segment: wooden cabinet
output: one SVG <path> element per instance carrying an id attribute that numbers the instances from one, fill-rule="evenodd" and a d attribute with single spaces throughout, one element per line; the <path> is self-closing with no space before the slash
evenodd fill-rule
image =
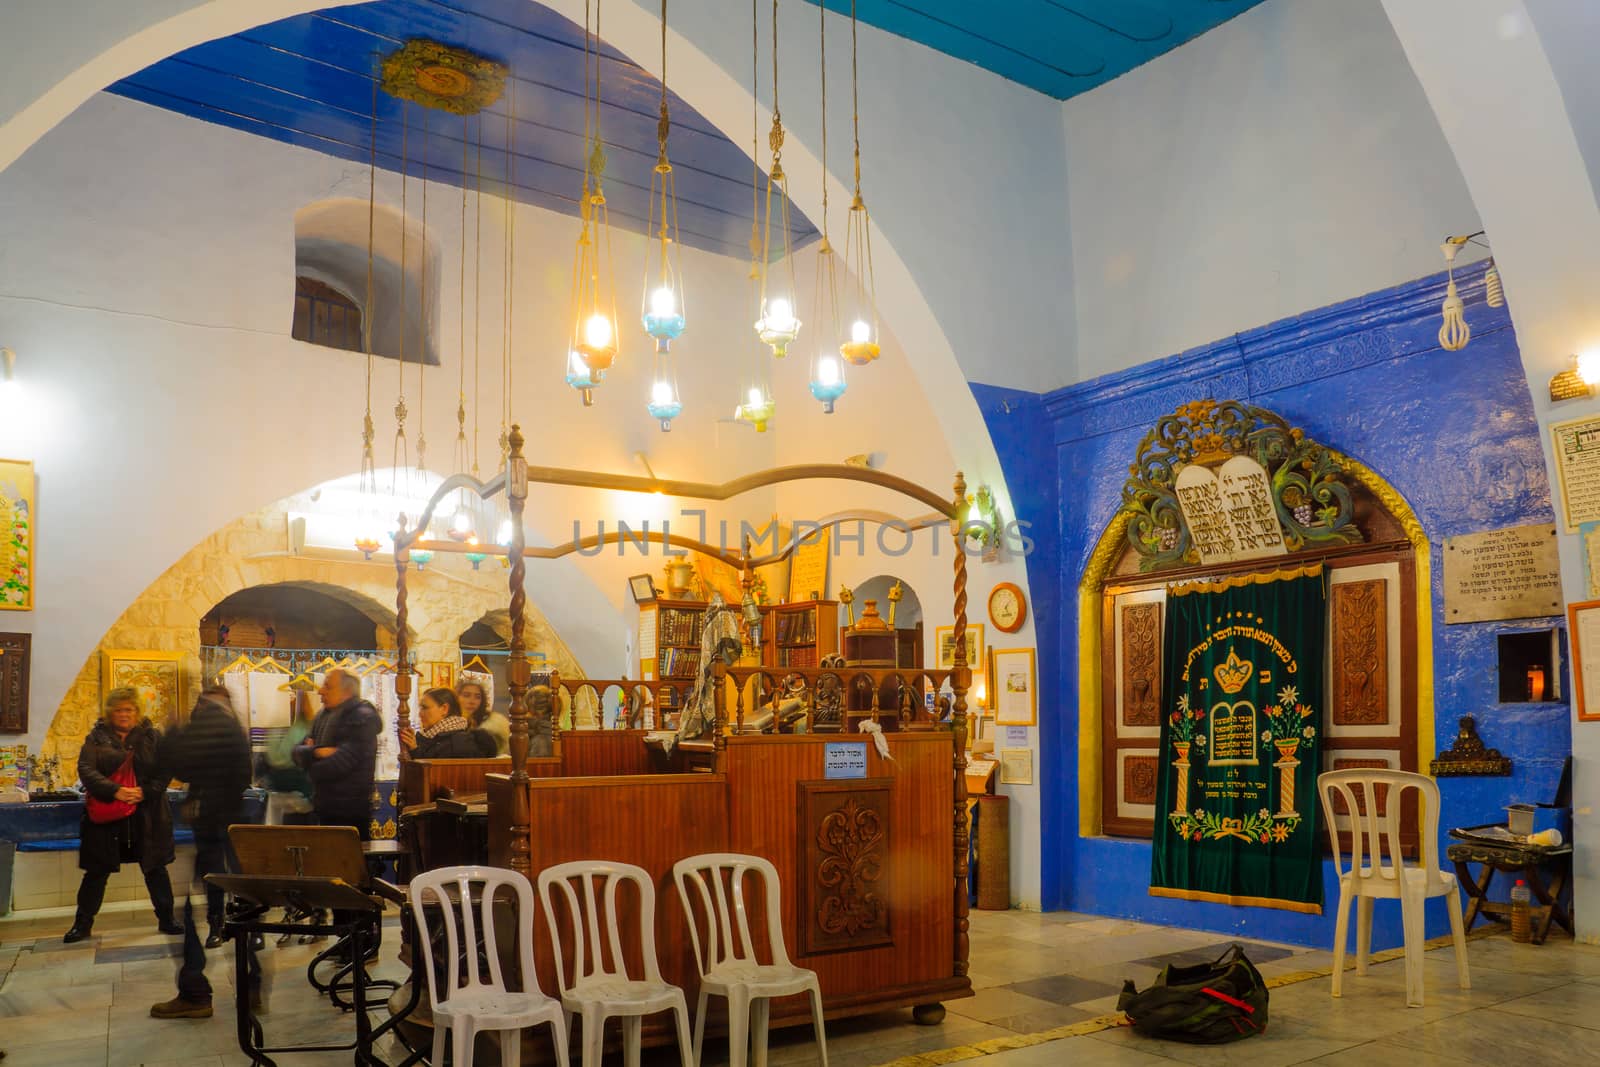
<path id="1" fill-rule="evenodd" d="M 659 599 L 640 605 L 638 648 L 640 660 L 640 677 L 647 682 L 692 681 L 699 669 L 700 647 L 707 606 L 704 602 Z M 656 699 L 656 728 L 672 728 L 681 709 L 679 699 L 680 686 L 657 685 L 652 688 Z"/>

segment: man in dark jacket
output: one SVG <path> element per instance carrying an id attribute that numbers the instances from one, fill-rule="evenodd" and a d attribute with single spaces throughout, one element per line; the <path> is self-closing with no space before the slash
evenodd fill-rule
<path id="1" fill-rule="evenodd" d="M 172 777 L 188 783 L 188 799 L 183 814 L 193 829 L 196 851 L 194 872 L 197 881 L 212 873 L 226 873 L 237 869 L 228 836 L 228 827 L 242 820 L 244 791 L 250 786 L 252 767 L 248 736 L 234 714 L 226 689 L 212 686 L 203 692 L 186 726 L 168 731 L 162 755 Z M 222 943 L 224 895 L 220 888 L 206 886 L 208 931 L 207 948 L 216 948 Z"/>
<path id="2" fill-rule="evenodd" d="M 322 825 L 346 825 L 356 827 L 363 841 L 370 839 L 371 803 L 381 717 L 373 705 L 360 697 L 358 677 L 346 671 L 337 669 L 327 672 L 318 692 L 324 710 L 313 720 L 310 736 L 294 750 L 296 761 L 306 768 L 313 785 L 312 805 Z"/>
<path id="3" fill-rule="evenodd" d="M 296 762 L 306 767 L 313 786 L 312 805 L 321 825 L 355 827 L 362 841 L 370 840 L 373 789 L 377 751 L 377 736 L 382 727 L 382 718 L 371 703 L 360 698 L 359 679 L 347 671 L 336 669 L 328 672 L 318 690 L 323 709 L 313 720 L 309 737 L 294 750 Z M 352 921 L 359 914 L 334 911 L 333 918 L 336 923 Z M 376 926 L 372 946 L 382 928 Z"/>
<path id="4" fill-rule="evenodd" d="M 165 772 L 189 784 L 182 817 L 192 826 L 196 851 L 193 876 L 200 881 L 208 874 L 235 871 L 239 868 L 228 839 L 228 827 L 242 818 L 244 790 L 249 786 L 251 774 L 249 741 L 244 729 L 234 715 L 228 693 L 220 686 L 205 689 L 185 725 L 169 729 L 161 744 L 161 756 Z M 151 1007 L 154 1018 L 206 1018 L 212 1015 L 212 988 L 204 973 L 205 957 L 195 926 L 193 910 L 186 893 L 184 960 L 177 977 L 177 997 Z M 206 884 L 207 914 L 210 931 L 205 947 L 216 947 L 223 942 L 224 896 L 222 889 Z M 249 977 L 260 982 L 252 957 Z"/>

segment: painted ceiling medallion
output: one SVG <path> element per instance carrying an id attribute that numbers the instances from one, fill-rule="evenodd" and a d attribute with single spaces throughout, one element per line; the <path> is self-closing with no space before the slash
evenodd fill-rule
<path id="1" fill-rule="evenodd" d="M 508 69 L 502 64 L 463 49 L 429 40 L 413 39 L 384 59 L 383 68 L 383 89 L 392 96 L 458 115 L 472 115 L 487 108 L 501 98 Z"/>

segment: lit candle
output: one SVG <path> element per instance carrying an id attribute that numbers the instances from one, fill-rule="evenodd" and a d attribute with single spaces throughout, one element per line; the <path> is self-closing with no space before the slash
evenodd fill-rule
<path id="1" fill-rule="evenodd" d="M 671 382 L 664 380 L 658 380 L 653 383 L 652 390 L 652 403 L 658 407 L 671 405 L 674 401 L 673 388 Z"/>
<path id="2" fill-rule="evenodd" d="M 759 387 L 751 387 L 748 393 L 748 406 L 753 409 L 761 408 L 762 404 L 762 395 Z"/>
<path id="3" fill-rule="evenodd" d="M 671 287 L 663 286 L 656 289 L 651 293 L 650 302 L 651 314 L 657 317 L 666 318 L 675 315 L 675 295 Z"/>
<path id="4" fill-rule="evenodd" d="M 597 312 L 586 320 L 584 328 L 584 335 L 586 344 L 593 349 L 604 349 L 610 346 L 613 334 L 612 325 L 606 316 Z"/>
<path id="5" fill-rule="evenodd" d="M 794 319 L 792 307 L 789 301 L 782 298 L 775 298 L 770 302 L 766 319 L 767 324 L 771 329 L 782 332 L 787 330 L 794 325 Z"/>
<path id="6" fill-rule="evenodd" d="M 1544 700 L 1545 690 L 1545 671 L 1540 667 L 1532 667 L 1527 671 L 1529 702 L 1539 702 Z"/>
<path id="7" fill-rule="evenodd" d="M 869 324 L 862 320 L 857 320 L 852 324 L 851 331 L 851 338 L 853 343 L 858 344 L 865 344 L 871 340 L 871 328 Z"/>
<path id="8" fill-rule="evenodd" d="M 829 356 L 819 359 L 817 366 L 817 377 L 818 383 L 824 386 L 830 386 L 837 385 L 840 379 L 838 362 Z"/>

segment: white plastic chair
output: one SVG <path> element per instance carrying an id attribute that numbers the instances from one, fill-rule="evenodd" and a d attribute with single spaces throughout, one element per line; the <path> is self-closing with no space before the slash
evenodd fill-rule
<path id="1" fill-rule="evenodd" d="M 454 1067 L 470 1067 L 475 1037 L 480 1030 L 500 1031 L 501 1064 L 512 1067 L 520 1063 L 521 1028 L 546 1023 L 551 1025 L 558 1067 L 568 1067 L 567 1019 L 561 1003 L 540 990 L 534 968 L 532 921 L 534 900 L 531 884 L 521 873 L 500 868 L 448 867 L 416 875 L 409 884 L 411 904 L 425 963 L 434 1024 L 431 1064 L 444 1067 L 446 1030 L 452 1031 Z M 492 913 L 497 891 L 509 885 L 516 893 L 518 954 L 523 991 L 508 991 L 502 976 Z M 430 898 L 438 901 L 437 914 L 443 917 L 447 956 L 442 962 L 445 990 L 440 991 L 426 906 Z M 480 932 L 489 976 L 483 978 L 478 948 Z M 449 888 L 460 903 L 461 929 L 458 934 L 456 909 Z"/>
<path id="2" fill-rule="evenodd" d="M 687 1003 L 683 990 L 661 979 L 655 947 L 655 888 L 648 872 L 634 865 L 601 861 L 579 861 L 548 867 L 538 877 L 539 896 L 551 936 L 564 1008 L 583 1018 L 583 1067 L 601 1067 L 605 1021 L 612 1016 L 622 1016 L 625 1060 L 628 1067 L 639 1067 L 643 1016 L 670 1009 L 675 1015 L 682 1067 L 691 1067 Z M 618 893 L 623 884 L 632 882 L 639 896 L 638 923 L 643 978 L 629 977 L 624 945 L 619 926 Z M 557 890 L 564 906 L 561 920 L 553 906 L 552 890 Z M 564 945 L 572 948 L 572 968 L 567 969 Z"/>
<path id="3" fill-rule="evenodd" d="M 809 992 L 815 1037 L 822 1067 L 828 1066 L 820 986 L 816 972 L 793 965 L 789 960 L 781 926 L 780 883 L 776 869 L 768 860 L 748 855 L 719 853 L 694 856 L 674 864 L 674 876 L 688 923 L 701 982 L 694 1024 L 694 1061 L 701 1062 L 708 996 L 724 996 L 728 1002 L 730 1067 L 744 1067 L 751 1042 L 755 1067 L 766 1067 L 770 998 Z M 758 877 L 757 893 L 763 895 L 771 963 L 761 964 L 751 933 L 745 886 L 748 877 Z"/>
<path id="4" fill-rule="evenodd" d="M 1357 932 L 1357 975 L 1367 974 L 1374 899 L 1399 899 L 1402 910 L 1406 975 L 1406 1001 L 1409 1006 L 1423 1006 L 1424 905 L 1427 898 L 1446 896 L 1460 989 L 1471 988 L 1457 876 L 1437 867 L 1437 845 L 1440 799 L 1437 783 L 1428 776 L 1402 771 L 1362 768 L 1327 772 L 1319 776 L 1318 785 L 1339 876 L 1340 895 L 1336 925 L 1331 995 L 1340 997 L 1351 902 L 1359 900 Z M 1400 842 L 1401 813 L 1408 793 L 1416 792 L 1421 814 L 1421 861 L 1419 866 L 1405 865 Z M 1351 857 L 1346 869 L 1340 850 L 1341 819 L 1350 836 Z M 1336 816 L 1334 797 L 1341 797 L 1347 815 Z M 1380 814 L 1380 791 L 1385 793 Z"/>

